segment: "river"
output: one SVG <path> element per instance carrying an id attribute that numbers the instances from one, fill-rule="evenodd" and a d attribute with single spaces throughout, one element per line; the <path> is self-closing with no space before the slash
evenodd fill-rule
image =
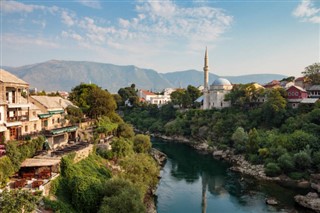
<path id="1" fill-rule="evenodd" d="M 159 139 L 153 139 L 153 147 L 161 151 L 166 154 L 168 158 L 166 163 L 161 172 L 161 178 L 156 192 L 157 196 L 156 201 L 158 213 L 246 213 L 250 212 L 254 213 L 271 212 L 293 212 L 310 213 L 311 211 L 300 208 L 294 204 L 293 196 L 299 193 L 306 193 L 297 189 L 285 188 L 274 183 L 258 181 L 250 177 L 243 177 L 239 174 L 229 170 L 230 165 L 228 163 L 216 160 L 210 155 L 204 155 L 183 144 L 170 142 L 165 142 Z M 279 205 L 275 206 L 270 206 L 265 204 L 265 198 L 274 197 L 279 201 Z"/>

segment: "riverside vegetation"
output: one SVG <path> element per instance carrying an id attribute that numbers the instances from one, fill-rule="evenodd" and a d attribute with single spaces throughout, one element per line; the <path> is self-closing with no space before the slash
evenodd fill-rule
<path id="1" fill-rule="evenodd" d="M 313 105 L 300 105 L 298 109 L 292 109 L 287 103 L 285 90 L 281 89 L 263 90 L 256 89 L 253 84 L 239 85 L 235 86 L 226 98 L 231 101 L 232 107 L 219 110 L 207 110 L 193 109 L 193 105 L 185 105 L 177 99 L 171 101 L 176 105 L 170 104 L 160 107 L 150 105 L 136 105 L 131 108 L 124 108 L 124 117 L 127 122 L 131 123 L 138 129 L 147 132 L 170 136 L 182 136 L 194 139 L 195 144 L 205 142 L 211 147 L 217 147 L 224 150 L 230 148 L 234 149 L 236 154 L 243 154 L 247 160 L 253 164 L 264 164 L 265 168 L 265 173 L 269 176 L 277 176 L 283 174 L 287 175 L 293 179 L 308 179 L 310 174 L 320 172 L 320 106 L 319 102 Z M 265 96 L 267 101 L 263 103 L 259 103 L 256 101 L 259 96 Z M 188 93 L 185 89 L 184 96 Z M 182 98 L 179 100 L 186 100 L 186 98 Z"/>

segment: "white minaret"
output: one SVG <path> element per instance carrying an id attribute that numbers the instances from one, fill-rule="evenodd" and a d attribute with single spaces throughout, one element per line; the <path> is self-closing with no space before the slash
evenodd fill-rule
<path id="1" fill-rule="evenodd" d="M 204 73 L 204 82 L 203 99 L 203 109 L 209 109 L 209 88 L 208 84 L 209 80 L 209 68 L 208 59 L 208 55 L 207 46 L 205 52 L 204 65 L 204 69 L 203 67 Z"/>

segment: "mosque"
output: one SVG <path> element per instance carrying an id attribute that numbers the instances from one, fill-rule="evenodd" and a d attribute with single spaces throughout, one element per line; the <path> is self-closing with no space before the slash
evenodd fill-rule
<path id="1" fill-rule="evenodd" d="M 219 109 L 232 106 L 230 101 L 225 101 L 224 99 L 226 94 L 230 93 L 233 87 L 232 84 L 226 79 L 224 78 L 220 78 L 216 79 L 209 87 L 208 81 L 209 83 L 209 71 L 208 56 L 208 52 L 206 47 L 204 62 L 204 79 L 203 100 L 203 104 L 202 108 L 206 110 L 207 109 L 217 108 Z"/>

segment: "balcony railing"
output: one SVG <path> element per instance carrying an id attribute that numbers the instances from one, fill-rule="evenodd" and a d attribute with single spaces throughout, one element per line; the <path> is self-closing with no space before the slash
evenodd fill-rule
<path id="1" fill-rule="evenodd" d="M 22 121 L 27 121 L 28 120 L 28 116 L 24 115 L 25 116 L 17 116 L 11 117 L 7 117 L 7 122 L 11 122 Z"/>

